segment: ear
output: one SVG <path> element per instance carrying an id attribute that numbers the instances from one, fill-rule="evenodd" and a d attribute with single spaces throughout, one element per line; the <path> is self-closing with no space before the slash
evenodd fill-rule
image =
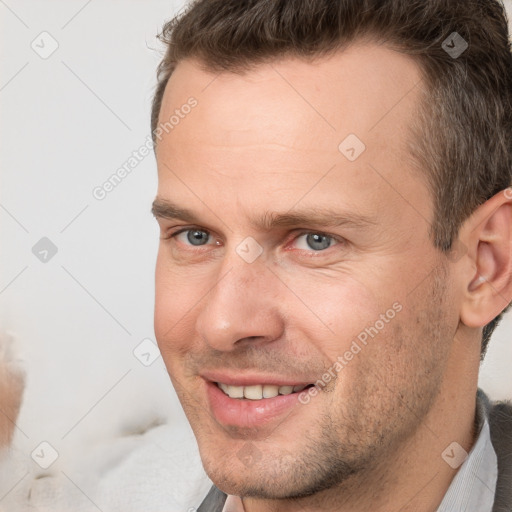
<path id="1" fill-rule="evenodd" d="M 463 272 L 464 278 L 464 295 L 460 315 L 462 323 L 469 327 L 479 328 L 484 326 L 501 313 L 512 300 L 512 188 L 508 188 L 493 197 L 480 206 L 462 226 L 460 232 L 460 238 L 466 246 L 469 259 L 465 261 L 466 265 Z"/>

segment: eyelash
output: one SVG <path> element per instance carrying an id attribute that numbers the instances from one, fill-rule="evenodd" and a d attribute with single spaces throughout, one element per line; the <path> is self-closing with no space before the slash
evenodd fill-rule
<path id="1" fill-rule="evenodd" d="M 312 249 L 308 250 L 303 249 L 299 249 L 299 251 L 306 252 L 310 253 L 314 255 L 318 255 L 326 252 L 334 246 L 345 242 L 344 240 L 332 235 L 319 231 L 309 231 L 303 230 L 298 233 L 293 240 L 294 241 L 302 236 L 307 235 L 320 235 L 328 238 L 334 242 L 334 243 L 325 249 L 316 251 Z M 166 240 L 170 240 L 176 238 L 180 234 L 189 231 L 193 231 L 195 230 L 203 232 L 211 236 L 211 232 L 205 229 L 197 227 L 186 227 L 174 232 L 168 234 L 161 239 Z M 206 244 L 197 246 L 189 245 L 189 247 L 196 248 L 191 250 L 202 250 L 200 249 L 207 246 L 211 244 Z"/>

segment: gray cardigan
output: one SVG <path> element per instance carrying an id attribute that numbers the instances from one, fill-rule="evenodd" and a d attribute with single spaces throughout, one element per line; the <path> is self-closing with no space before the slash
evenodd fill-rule
<path id="1" fill-rule="evenodd" d="M 512 512 L 512 401 L 496 402 L 491 402 L 485 393 L 479 388 L 477 396 L 483 405 L 486 411 L 489 423 L 491 440 L 497 456 L 498 470 L 495 499 L 492 512 Z M 213 486 L 197 510 L 197 512 L 222 512 L 223 507 L 227 496 L 220 490 Z"/>

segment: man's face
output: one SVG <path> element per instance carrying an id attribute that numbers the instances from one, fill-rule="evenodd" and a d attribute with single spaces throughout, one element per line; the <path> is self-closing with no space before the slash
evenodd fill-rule
<path id="1" fill-rule="evenodd" d="M 453 335 L 457 327 L 456 296 L 450 284 L 450 274 L 428 236 L 433 203 L 421 173 L 413 168 L 405 144 L 422 84 L 418 68 L 411 60 L 380 45 L 355 45 L 346 51 L 310 63 L 290 58 L 259 66 L 243 74 L 210 74 L 193 61 L 180 62 L 167 87 L 159 121 L 187 111 L 158 144 L 158 217 L 162 237 L 157 260 L 155 328 L 158 343 L 173 383 L 196 436 L 205 470 L 220 489 L 236 495 L 278 498 L 311 494 L 384 468 L 412 435 L 418 432 L 443 383 Z M 192 96 L 198 103 L 193 109 L 182 108 Z M 187 209 L 190 219 L 178 214 Z"/>

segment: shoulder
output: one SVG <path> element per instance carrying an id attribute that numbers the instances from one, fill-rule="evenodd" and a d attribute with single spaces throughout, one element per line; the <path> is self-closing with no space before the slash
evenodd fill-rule
<path id="1" fill-rule="evenodd" d="M 197 512 L 222 512 L 227 495 L 214 486 L 212 487 L 207 495 L 197 510 Z"/>
<path id="2" fill-rule="evenodd" d="M 512 400 L 492 401 L 487 397 L 483 391 L 479 389 L 478 394 L 482 400 L 486 410 L 490 428 L 493 445 L 495 440 L 500 446 L 508 447 L 512 447 Z"/>
<path id="3" fill-rule="evenodd" d="M 512 401 L 508 400 L 500 401 L 490 401 L 483 391 L 479 390 L 479 396 L 484 404 L 486 409 L 490 430 L 491 441 L 497 457 L 498 467 L 498 474 L 493 512 L 506 512 L 512 510 Z"/>

